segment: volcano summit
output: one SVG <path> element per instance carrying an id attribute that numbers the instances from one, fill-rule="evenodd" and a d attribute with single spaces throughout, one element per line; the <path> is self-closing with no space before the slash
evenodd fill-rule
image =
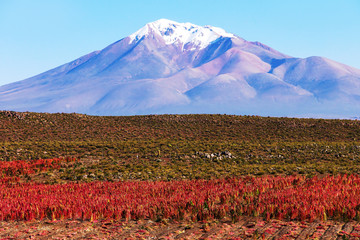
<path id="1" fill-rule="evenodd" d="M 175 113 L 212 113 L 245 114 L 268 116 L 334 117 L 347 118 L 357 117 L 360 112 L 360 70 L 322 57 L 295 58 L 279 52 L 259 42 L 249 42 L 220 28 L 209 26 L 202 27 L 189 23 L 179 23 L 164 19 L 147 24 L 136 32 L 114 43 L 100 51 L 95 51 L 71 62 L 30 78 L 0 87 L 0 110 L 47 112 L 74 112 L 98 115 L 125 115 Z"/>

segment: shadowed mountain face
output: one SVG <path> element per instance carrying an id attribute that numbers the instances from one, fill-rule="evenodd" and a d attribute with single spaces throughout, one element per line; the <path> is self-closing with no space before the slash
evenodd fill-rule
<path id="1" fill-rule="evenodd" d="M 28 79 L 0 87 L 0 110 L 49 112 L 74 112 L 101 115 L 120 115 L 174 113 L 216 113 L 282 116 L 324 117 L 336 117 L 345 118 L 358 117 L 360 110 L 360 70 L 320 57 L 294 58 L 281 53 L 259 42 L 249 42 L 235 35 L 226 32 L 219 28 L 208 26 L 201 27 L 190 23 L 178 23 L 168 20 L 162 19 L 148 24 L 133 34 L 114 43 L 100 51 L 93 52 L 74 61 Z"/>

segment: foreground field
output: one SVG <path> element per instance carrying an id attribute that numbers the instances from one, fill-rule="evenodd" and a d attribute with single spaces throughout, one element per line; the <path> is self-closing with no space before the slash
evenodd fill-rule
<path id="1" fill-rule="evenodd" d="M 195 180 L 143 182 L 139 181 L 79 183 L 57 184 L 53 185 L 11 182 L 0 184 L 0 190 L 2 197 L 0 204 L 0 236 L 4 239 L 86 239 L 235 239 L 360 239 L 360 224 L 358 223 L 360 211 L 360 177 L 343 175 L 307 178 L 303 176 L 278 176 L 250 177 L 216 180 Z"/>
<path id="2" fill-rule="evenodd" d="M 76 114 L 47 114 L 0 111 L 0 237 L 7 239 L 47 239 L 51 238 L 64 239 L 260 239 L 359 239 L 360 199 L 360 121 L 307 119 L 267 118 L 251 116 L 203 115 L 173 115 L 118 117 L 99 117 Z"/>

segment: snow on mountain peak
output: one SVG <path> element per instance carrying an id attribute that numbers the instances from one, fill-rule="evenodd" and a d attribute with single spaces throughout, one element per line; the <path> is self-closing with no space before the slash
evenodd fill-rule
<path id="1" fill-rule="evenodd" d="M 183 50 L 185 45 L 189 43 L 193 45 L 191 50 L 204 48 L 217 39 L 223 37 L 235 38 L 236 36 L 222 29 L 217 27 L 207 26 L 202 27 L 188 22 L 186 23 L 177 23 L 177 22 L 165 19 L 159 19 L 159 20 L 146 24 L 145 26 L 129 36 L 131 42 L 140 40 L 141 38 L 150 34 L 150 33 L 154 33 L 162 37 L 166 44 L 180 44 Z"/>

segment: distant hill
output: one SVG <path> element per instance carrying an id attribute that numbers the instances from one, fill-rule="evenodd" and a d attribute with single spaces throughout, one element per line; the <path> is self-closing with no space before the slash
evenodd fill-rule
<path id="1" fill-rule="evenodd" d="M 272 143 L 277 142 L 312 142 L 321 141 L 344 142 L 354 142 L 360 140 L 360 121 L 356 120 L 303 119 L 293 118 L 283 118 L 248 116 L 222 115 L 155 115 L 133 116 L 94 116 L 79 114 L 56 114 L 6 111 L 0 111 L 0 142 L 29 141 L 35 142 L 48 141 L 123 141 L 128 140 L 132 141 L 143 140 L 157 141 L 164 140 L 199 141 L 205 142 L 209 140 L 217 142 L 223 142 L 230 141 L 239 142 L 243 141 L 250 142 Z"/>

